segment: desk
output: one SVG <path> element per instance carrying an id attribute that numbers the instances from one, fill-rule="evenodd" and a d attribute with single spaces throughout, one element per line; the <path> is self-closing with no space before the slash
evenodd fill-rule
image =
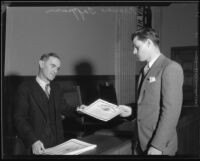
<path id="1" fill-rule="evenodd" d="M 100 135 L 89 135 L 89 136 L 79 139 L 81 140 L 92 144 L 96 144 L 98 146 L 94 149 L 81 154 L 82 155 L 131 155 L 132 153 L 132 146 L 131 141 L 130 139 L 120 138 L 112 136 Z"/>

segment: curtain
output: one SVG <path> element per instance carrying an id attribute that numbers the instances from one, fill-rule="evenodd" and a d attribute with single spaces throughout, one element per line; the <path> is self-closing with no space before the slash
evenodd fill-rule
<path id="1" fill-rule="evenodd" d="M 131 34 L 136 30 L 136 8 L 134 7 L 119 7 L 117 12 L 116 13 L 116 27 L 115 32 L 116 30 L 115 47 L 115 81 L 116 93 L 118 101 L 118 104 L 126 104 L 135 102 L 135 79 L 136 59 L 132 52 L 133 50 L 131 38 Z"/>

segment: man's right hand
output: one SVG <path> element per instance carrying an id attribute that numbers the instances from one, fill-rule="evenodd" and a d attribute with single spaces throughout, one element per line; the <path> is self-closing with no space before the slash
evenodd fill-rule
<path id="1" fill-rule="evenodd" d="M 36 155 L 43 153 L 45 150 L 43 143 L 39 140 L 35 142 L 32 146 L 32 150 L 33 154 L 37 154 Z"/>
<path id="2" fill-rule="evenodd" d="M 131 115 L 132 113 L 132 108 L 128 106 L 124 105 L 120 105 L 118 106 L 119 108 L 121 113 L 120 114 L 121 117 L 127 117 Z"/>

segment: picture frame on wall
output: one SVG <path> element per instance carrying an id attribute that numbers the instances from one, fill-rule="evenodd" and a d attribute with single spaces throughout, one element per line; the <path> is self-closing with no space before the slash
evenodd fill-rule
<path id="1" fill-rule="evenodd" d="M 183 107 L 191 107 L 191 106 L 195 107 L 199 107 L 199 99 L 200 101 L 199 94 L 199 62 L 198 47 L 196 46 L 186 46 L 182 47 L 172 47 L 171 50 L 171 59 L 176 61 L 177 62 L 182 66 L 184 73 L 183 95 Z"/>

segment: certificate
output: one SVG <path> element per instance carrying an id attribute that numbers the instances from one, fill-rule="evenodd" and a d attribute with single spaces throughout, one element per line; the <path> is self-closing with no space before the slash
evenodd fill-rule
<path id="1" fill-rule="evenodd" d="M 104 121 L 108 121 L 120 114 L 120 111 L 118 106 L 116 105 L 101 99 L 99 99 L 97 100 L 88 106 L 86 107 L 82 110 L 80 111 L 82 112 L 97 119 Z"/>
<path id="2" fill-rule="evenodd" d="M 45 153 L 44 151 L 43 155 L 77 155 L 82 153 L 93 149 L 97 147 L 96 146 L 95 144 L 91 144 L 80 140 L 75 139 L 71 139 L 63 143 L 53 147 L 45 149 Z"/>

